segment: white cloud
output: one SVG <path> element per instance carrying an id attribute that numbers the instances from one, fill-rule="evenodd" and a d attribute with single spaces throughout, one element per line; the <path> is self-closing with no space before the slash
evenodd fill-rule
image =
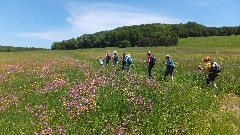
<path id="1" fill-rule="evenodd" d="M 59 37 L 63 36 L 65 33 L 63 32 L 59 32 L 54 31 L 50 32 L 25 32 L 14 34 L 18 37 L 31 38 L 35 38 L 40 39 L 54 41 L 59 40 Z"/>
<path id="2" fill-rule="evenodd" d="M 194 4 L 200 7 L 206 7 L 204 8 L 209 7 L 211 6 L 207 3 L 205 2 L 195 2 Z"/>
<path id="3" fill-rule="evenodd" d="M 180 19 L 162 16 L 155 14 L 149 13 L 145 13 L 139 9 L 136 9 L 136 8 L 119 5 L 104 3 L 93 3 L 95 4 L 87 3 L 70 3 L 67 8 L 67 9 L 70 14 L 70 15 L 67 19 L 70 24 L 72 25 L 72 29 L 76 31 L 87 33 L 92 33 L 100 31 L 109 30 L 119 27 L 126 26 L 142 24 L 155 23 L 168 23 L 170 24 L 175 23 L 179 23 L 183 20 Z"/>
<path id="4" fill-rule="evenodd" d="M 24 32 L 16 34 L 18 38 L 19 37 L 26 38 L 31 38 L 43 40 L 54 41 L 52 42 L 59 41 L 81 36 L 83 34 L 92 34 L 96 32 L 113 29 L 118 27 L 134 25 L 153 23 L 165 23 L 170 24 L 177 23 L 181 23 L 184 21 L 177 18 L 173 18 L 159 15 L 151 13 L 147 13 L 137 8 L 121 5 L 112 4 L 106 3 L 89 3 L 73 2 L 69 2 L 65 8 L 69 15 L 66 19 L 69 23 L 70 27 L 66 28 L 60 28 L 56 31 L 36 32 Z"/>

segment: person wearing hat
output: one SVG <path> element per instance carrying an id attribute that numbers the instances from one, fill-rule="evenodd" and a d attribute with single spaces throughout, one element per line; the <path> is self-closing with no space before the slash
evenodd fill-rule
<path id="1" fill-rule="evenodd" d="M 147 61 L 144 62 L 147 63 L 148 63 L 148 77 L 149 79 L 153 78 L 152 71 L 152 70 L 154 66 L 155 65 L 150 62 L 151 60 L 152 54 L 149 50 L 147 53 Z"/>
<path id="2" fill-rule="evenodd" d="M 208 75 L 207 80 L 206 78 L 206 83 L 207 85 L 211 83 L 213 87 L 216 87 L 216 81 L 215 80 L 218 75 L 218 73 L 215 73 L 211 71 L 212 64 L 211 63 L 211 58 L 208 56 L 204 58 L 205 66 L 205 70 Z"/>
<path id="3" fill-rule="evenodd" d="M 130 55 L 131 54 L 127 54 L 125 60 L 126 58 L 126 69 L 129 73 L 130 70 L 130 67 L 132 63 L 132 59 Z"/>
<path id="4" fill-rule="evenodd" d="M 117 67 L 118 61 L 118 55 L 116 50 L 115 52 L 114 50 L 112 59 L 113 61 L 113 66 L 116 67 Z"/>
<path id="5" fill-rule="evenodd" d="M 166 55 L 165 58 L 166 58 L 166 62 L 162 61 L 164 62 L 162 63 L 166 65 L 166 69 L 164 77 L 164 80 L 166 80 L 166 77 L 169 76 L 170 76 L 170 80 L 173 81 L 174 81 L 173 76 L 173 74 L 175 67 L 174 61 L 171 59 L 170 55 Z"/>

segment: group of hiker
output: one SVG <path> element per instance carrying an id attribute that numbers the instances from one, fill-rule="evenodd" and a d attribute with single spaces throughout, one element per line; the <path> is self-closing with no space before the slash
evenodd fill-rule
<path id="1" fill-rule="evenodd" d="M 121 70 L 127 70 L 128 72 L 130 71 L 130 67 L 132 63 L 132 59 L 130 54 L 127 54 L 124 52 L 120 59 L 122 60 L 119 60 L 117 51 L 114 51 L 112 57 L 109 51 L 107 51 L 105 56 L 104 57 L 100 57 L 100 65 L 101 67 L 104 63 L 103 62 L 105 58 L 106 67 L 107 66 L 108 66 L 111 60 L 114 67 L 118 67 L 118 61 L 121 61 Z M 213 87 L 216 87 L 216 82 L 215 80 L 218 75 L 221 71 L 221 67 L 215 62 L 211 62 L 211 60 L 209 56 L 207 56 L 204 60 L 205 64 L 206 64 L 204 68 L 200 66 L 198 68 L 199 72 L 201 70 L 207 71 L 206 72 L 208 75 L 206 82 L 207 85 L 211 83 Z M 164 79 L 166 82 L 168 75 L 173 83 L 174 80 L 173 75 L 175 68 L 175 64 L 173 60 L 170 55 L 165 55 L 166 61 L 163 60 L 163 64 L 166 65 L 166 70 L 164 75 Z M 152 71 L 156 63 L 156 58 L 149 50 L 147 53 L 147 60 L 143 62 L 148 64 L 148 78 L 151 79 L 153 78 L 153 73 Z"/>
<path id="2" fill-rule="evenodd" d="M 111 59 L 114 67 L 118 67 L 118 62 L 119 60 L 118 55 L 116 50 L 115 52 L 114 50 L 113 55 L 112 57 L 109 51 L 107 52 L 106 53 L 105 57 L 100 57 L 100 66 L 104 65 L 103 64 L 104 58 L 106 62 L 106 66 L 108 66 Z M 132 63 L 132 59 L 130 54 L 123 53 L 123 55 L 121 57 L 121 63 L 122 67 L 121 68 L 122 70 L 127 69 L 125 70 L 130 71 L 130 66 Z"/>

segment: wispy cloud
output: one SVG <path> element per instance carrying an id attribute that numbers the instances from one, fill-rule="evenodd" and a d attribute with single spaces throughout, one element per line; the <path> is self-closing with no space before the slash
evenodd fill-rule
<path id="1" fill-rule="evenodd" d="M 53 31 L 49 32 L 25 32 L 14 34 L 18 37 L 29 38 L 35 38 L 43 40 L 46 40 L 55 41 L 60 39 L 58 38 L 62 36 L 65 35 L 65 32 L 62 32 Z"/>
<path id="2" fill-rule="evenodd" d="M 16 34 L 18 37 L 31 38 L 53 41 L 59 41 L 75 37 L 78 37 L 83 34 L 91 34 L 97 32 L 106 30 L 110 30 L 118 27 L 134 25 L 142 24 L 155 23 L 170 23 L 168 24 L 177 23 L 181 23 L 184 21 L 177 18 L 173 18 L 147 12 L 141 9 L 133 7 L 127 6 L 108 3 L 91 3 L 73 2 L 69 2 L 65 8 L 69 15 L 66 19 L 69 24 L 69 28 L 60 28 L 56 31 L 36 32 L 24 32 Z"/>
<path id="3" fill-rule="evenodd" d="M 182 21 L 181 19 L 162 16 L 156 14 L 150 13 L 146 13 L 140 9 L 138 9 L 134 7 L 130 7 L 122 5 L 111 4 L 107 3 L 70 3 L 67 9 L 70 14 L 71 15 L 67 18 L 68 22 L 72 25 L 72 28 L 80 31 L 84 31 L 86 33 L 91 33 L 99 31 L 114 29 L 114 28 L 119 27 L 133 25 L 152 23 L 179 23 Z"/>
<path id="4" fill-rule="evenodd" d="M 206 2 L 195 2 L 194 5 L 201 7 L 210 7 L 210 4 Z"/>

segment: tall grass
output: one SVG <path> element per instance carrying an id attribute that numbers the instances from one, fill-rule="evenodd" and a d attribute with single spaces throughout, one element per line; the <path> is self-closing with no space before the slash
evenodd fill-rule
<path id="1" fill-rule="evenodd" d="M 151 48 L 143 47 L 127 48 L 123 49 L 115 48 L 110 48 L 90 49 L 70 51 L 61 51 L 0 53 L 0 134 L 237 134 L 240 132 L 240 109 L 239 100 L 240 86 L 239 82 L 240 78 L 240 61 L 239 36 L 232 36 L 230 37 L 208 37 L 180 39 L 178 46 L 172 47 L 155 47 Z M 131 68 L 130 72 L 122 71 L 117 68 L 110 66 L 99 66 L 99 57 L 104 56 L 106 51 L 114 52 L 114 49 L 118 51 L 119 56 L 125 52 L 131 54 L 134 62 Z M 205 85 L 206 74 L 202 72 L 197 71 L 197 67 L 203 64 L 203 59 L 207 54 L 215 61 L 222 65 L 223 69 L 221 74 L 217 79 L 217 88 L 212 88 Z M 170 54 L 176 63 L 176 69 L 174 75 L 175 82 L 163 81 L 163 76 L 165 71 L 165 67 L 162 63 L 166 54 Z M 157 58 L 157 63 L 153 70 L 155 78 L 151 80 L 147 79 L 147 65 L 143 62 L 147 59 L 146 53 L 149 49 Z"/>

